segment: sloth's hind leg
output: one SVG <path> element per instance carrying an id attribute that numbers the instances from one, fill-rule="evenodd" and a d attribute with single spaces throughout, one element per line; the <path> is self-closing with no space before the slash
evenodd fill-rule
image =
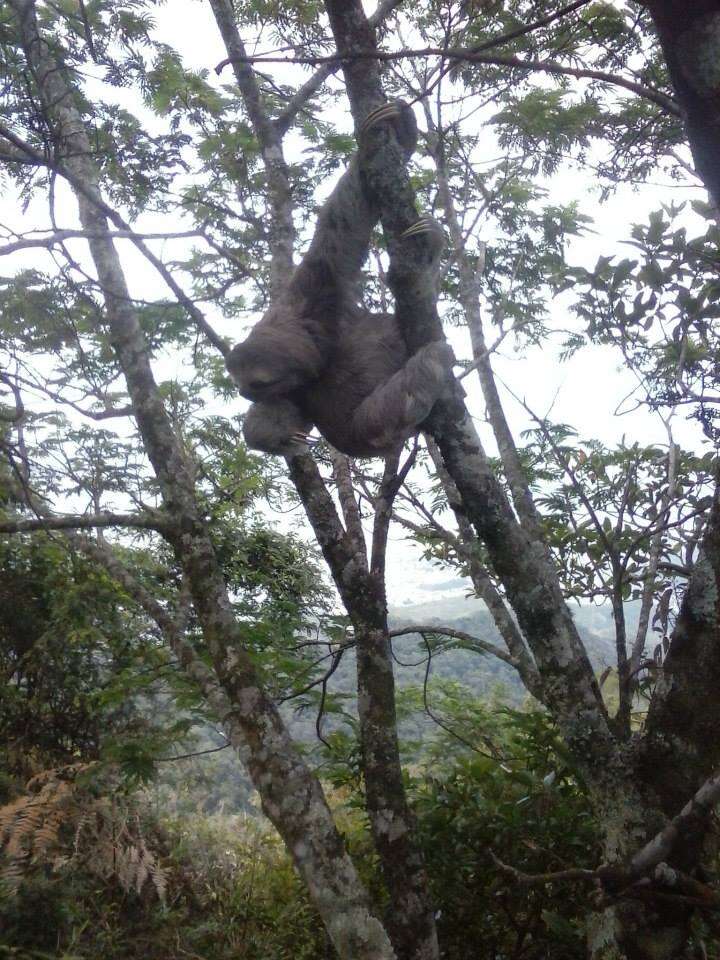
<path id="1" fill-rule="evenodd" d="M 400 441 L 412 435 L 429 414 L 434 404 L 447 389 L 452 367 L 455 360 L 451 347 L 445 341 L 435 341 L 424 346 L 406 362 L 404 366 L 387 381 L 379 386 L 359 405 L 353 417 L 352 432 L 358 444 L 374 450 L 379 454 L 392 448 Z"/>

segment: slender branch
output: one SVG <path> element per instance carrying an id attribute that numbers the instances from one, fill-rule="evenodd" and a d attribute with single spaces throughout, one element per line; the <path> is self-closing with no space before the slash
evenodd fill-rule
<path id="1" fill-rule="evenodd" d="M 367 549 L 360 515 L 353 488 L 349 462 L 347 456 L 331 449 L 331 457 L 335 482 L 339 500 L 345 523 L 345 527 L 356 548 L 358 560 L 367 568 Z"/>
<path id="2" fill-rule="evenodd" d="M 86 410 L 78 403 L 51 389 L 47 382 L 39 383 L 27 377 L 16 374 L 15 377 L 18 383 L 49 398 L 58 403 L 67 406 L 84 416 L 95 421 L 99 421 L 116 418 L 132 416 L 134 412 L 132 406 L 128 404 L 121 407 L 108 407 L 99 411 Z M 91 393 L 85 393 L 85 397 L 92 396 L 102 402 L 102 398 Z"/>
<path id="3" fill-rule="evenodd" d="M 4 246 L 0 247 L 0 256 L 8 255 L 22 249 L 45 247 L 49 249 L 53 246 L 61 243 L 67 239 L 77 238 L 90 239 L 91 235 L 85 230 L 63 229 L 54 232 L 44 237 L 20 239 Z M 146 240 L 160 239 L 164 240 L 173 239 L 180 239 L 203 236 L 203 232 L 198 230 L 161 233 L 139 233 L 135 234 L 131 231 L 109 231 L 108 235 L 114 239 L 133 239 L 137 237 Z"/>
<path id="4" fill-rule="evenodd" d="M 595 881 L 602 878 L 605 873 L 601 870 L 592 870 L 581 868 L 569 868 L 564 870 L 537 874 L 529 874 L 503 862 L 490 849 L 489 854 L 496 866 L 504 873 L 510 877 L 517 883 L 524 886 L 540 885 L 550 882 L 574 880 Z"/>
<path id="5" fill-rule="evenodd" d="M 574 0 L 576 1 L 554 12 L 527 25 L 518 28 L 505 34 L 492 38 L 485 42 L 472 48 L 473 52 L 478 53 L 504 45 L 545 27 L 586 5 L 593 0 Z M 426 84 L 423 96 L 428 97 L 442 81 L 445 76 L 454 68 L 453 62 L 449 64 L 444 64 L 437 70 L 437 75 L 431 83 Z"/>
<path id="6" fill-rule="evenodd" d="M 428 46 L 420 49 L 396 51 L 362 50 L 324 56 L 296 56 L 291 58 L 262 54 L 222 60 L 215 69 L 220 73 L 224 67 L 232 63 L 263 63 L 304 64 L 313 66 L 332 65 L 339 67 L 358 61 L 373 60 L 387 62 L 413 58 L 438 57 L 455 61 L 511 68 L 526 71 L 593 80 L 624 89 L 652 102 L 668 113 L 678 117 L 682 116 L 680 108 L 673 98 L 655 89 L 632 80 L 596 69 L 571 67 L 551 60 L 526 60 L 519 57 L 507 55 L 494 55 L 456 47 L 445 48 Z"/>
<path id="7" fill-rule="evenodd" d="M 471 48 L 473 52 L 478 53 L 506 44 L 545 27 L 589 4 L 593 0 L 573 0 L 575 1 L 529 24 L 525 25 L 507 33 L 491 39 L 477 46 Z"/>
<path id="8" fill-rule="evenodd" d="M 464 648 L 487 653 L 505 662 L 519 671 L 519 664 L 515 657 L 493 644 L 461 630 L 440 625 L 425 625 L 421 624 L 390 630 L 390 638 L 415 634 L 426 635 L 444 635 L 462 641 Z"/>
<path id="9" fill-rule="evenodd" d="M 619 552 L 612 540 L 607 534 L 594 508 L 568 459 L 564 456 L 560 448 L 555 441 L 545 419 L 534 412 L 532 408 L 505 383 L 505 388 L 520 405 L 538 426 L 546 441 L 550 447 L 557 462 L 569 479 L 576 493 L 586 510 L 601 543 L 608 556 L 613 560 L 619 563 L 621 559 Z"/>
<path id="10" fill-rule="evenodd" d="M 541 702 L 546 702 L 541 676 L 520 630 L 509 612 L 503 599 L 477 554 L 476 539 L 456 485 L 446 469 L 437 445 L 431 436 L 426 435 L 426 444 L 438 476 L 443 486 L 448 503 L 455 516 L 460 536 L 454 545 L 467 564 L 467 571 L 477 595 L 485 602 L 502 637 L 517 664 L 518 673 L 529 692 Z"/>
<path id="11" fill-rule="evenodd" d="M 630 657 L 630 672 L 636 675 L 646 642 L 655 589 L 655 578 L 659 567 L 665 527 L 660 526 L 652 537 L 648 552 L 648 564 L 645 574 L 637 630 Z M 668 425 L 669 441 L 667 464 L 667 485 L 660 503 L 659 516 L 666 516 L 675 495 L 678 449 Z"/>
<path id="12" fill-rule="evenodd" d="M 434 123 L 428 107 L 425 103 L 426 118 L 436 141 L 433 153 L 438 177 L 438 195 L 443 208 L 458 262 L 459 276 L 459 296 L 470 335 L 474 361 L 490 421 L 518 517 L 532 539 L 547 552 L 541 519 L 535 505 L 501 401 L 485 340 L 479 295 L 481 271 L 470 260 L 449 182 L 445 160 L 442 133 Z"/>
<path id="13" fill-rule="evenodd" d="M 289 171 L 283 155 L 281 134 L 271 121 L 263 102 L 258 80 L 252 68 L 238 29 L 232 0 L 209 0 L 217 24 L 227 51 L 247 114 L 259 144 L 267 177 L 269 198 L 272 214 L 268 229 L 271 254 L 270 284 L 272 293 L 276 294 L 283 288 L 292 269 L 295 232 L 292 215 L 293 207 Z"/>
<path id="14" fill-rule="evenodd" d="M 384 580 L 388 538 L 392 515 L 393 502 L 414 464 L 418 453 L 418 439 L 416 436 L 413 448 L 402 467 L 400 469 L 400 449 L 386 458 L 384 470 L 374 505 L 375 513 L 373 527 L 370 568 L 374 575 Z"/>
<path id="15" fill-rule="evenodd" d="M 153 762 L 172 762 L 199 757 L 220 752 L 232 747 L 232 743 L 228 740 L 225 744 L 218 746 L 197 751 L 165 757 L 155 757 Z"/>
<path id="16" fill-rule="evenodd" d="M 13 395 L 14 410 L 7 413 L 0 409 L 0 420 L 7 423 L 16 424 L 19 428 L 25 418 L 26 411 L 19 385 L 16 378 L 11 377 L 0 371 L 0 382 L 4 383 Z"/>

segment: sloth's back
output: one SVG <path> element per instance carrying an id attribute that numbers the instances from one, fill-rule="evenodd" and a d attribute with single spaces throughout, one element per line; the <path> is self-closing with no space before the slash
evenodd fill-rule
<path id="1" fill-rule="evenodd" d="M 388 314 L 374 314 L 358 309 L 347 313 L 340 322 L 336 349 L 324 374 L 303 392 L 300 401 L 303 411 L 330 443 L 338 449 L 352 456 L 365 456 L 378 455 L 378 451 L 370 447 L 354 434 L 352 427 L 353 415 L 363 400 L 401 368 L 407 360 L 407 350 L 394 317 Z"/>

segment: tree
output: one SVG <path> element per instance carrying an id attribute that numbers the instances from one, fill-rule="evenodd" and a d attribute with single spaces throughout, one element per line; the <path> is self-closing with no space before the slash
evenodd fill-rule
<path id="1" fill-rule="evenodd" d="M 232 87 L 186 69 L 175 51 L 155 39 L 146 4 L 55 6 L 10 0 L 0 22 L 6 97 L 0 124 L 0 154 L 23 199 L 48 198 L 49 228 L 9 236 L 2 255 L 40 248 L 55 258 L 54 270 L 25 269 L 3 284 L 6 407 L 3 418 L 10 504 L 0 530 L 13 536 L 35 530 L 64 530 L 118 581 L 154 621 L 227 730 L 317 907 L 340 957 L 438 957 L 433 907 L 400 765 L 384 573 L 389 524 L 394 520 L 422 537 L 429 552 L 463 568 L 494 617 L 508 650 L 478 644 L 508 662 L 556 723 L 578 776 L 585 784 L 602 839 L 603 864 L 553 878 L 599 884 L 601 894 L 588 916 L 589 952 L 596 958 L 680 957 L 688 945 L 694 913 L 717 905 L 717 894 L 705 881 L 703 851 L 716 798 L 720 500 L 716 458 L 680 451 L 669 427 L 679 408 L 690 411 L 714 439 L 718 239 L 713 207 L 694 202 L 695 218 L 669 203 L 631 236 L 637 260 L 602 257 L 593 271 L 567 264 L 567 242 L 588 225 L 574 205 L 551 204 L 540 182 L 558 172 L 566 154 L 592 165 L 605 193 L 664 168 L 675 178 L 694 171 L 683 153 L 686 134 L 712 201 L 718 202 L 716 151 L 716 4 L 700 4 L 688 19 L 675 3 L 622 4 L 434 3 L 416 12 L 386 0 L 368 20 L 359 1 L 271 5 L 208 0 L 225 46 Z M 361 761 L 368 815 L 391 906 L 383 924 L 374 915 L 312 771 L 293 747 L 253 651 L 253 631 L 234 607 L 220 547 L 245 503 L 255 495 L 229 447 L 237 438 L 226 421 L 205 419 L 206 447 L 192 431 L 210 385 L 230 395 L 221 360 L 229 347 L 198 304 L 216 304 L 227 318 L 277 295 L 293 266 L 298 215 L 312 209 L 314 190 L 352 146 L 318 117 L 327 98 L 347 97 L 356 130 L 387 94 L 419 101 L 426 125 L 425 154 L 411 177 L 392 131 L 379 131 L 362 173 L 377 197 L 389 266 L 386 286 L 369 286 L 368 299 L 384 302 L 389 288 L 411 352 L 443 333 L 433 291 L 415 285 L 396 239 L 417 217 L 417 193 L 440 210 L 454 245 L 445 283 L 448 323 L 460 319 L 470 330 L 473 354 L 465 373 L 477 374 L 498 454 L 494 461 L 482 447 L 460 391 L 436 406 L 422 442 L 377 469 L 324 450 L 291 459 L 286 467 L 347 613 L 357 656 Z M 566 337 L 568 355 L 588 342 L 611 343 L 638 380 L 640 400 L 668 423 L 668 449 L 573 442 L 571 431 L 529 411 L 535 433 L 521 449 L 510 429 L 490 360 L 508 335 L 521 344 L 545 343 L 552 325 L 548 300 L 563 294 L 579 321 Z M 198 635 L 128 570 L 104 535 L 91 540 L 81 530 L 151 530 L 167 547 L 178 595 L 190 597 Z M 57 468 L 40 444 L 54 422 L 24 404 L 27 395 L 98 422 L 123 417 L 111 453 L 93 459 L 77 437 L 78 463 Z M 610 711 L 567 604 L 567 597 L 605 598 L 612 604 L 617 655 L 617 710 Z M 115 244 L 127 240 L 165 282 L 173 297 L 146 302 L 132 290 Z M 155 373 L 169 348 L 193 357 L 198 379 L 158 384 Z M 132 84 L 154 115 L 148 126 L 104 93 Z M 153 242 L 194 234 L 197 247 L 181 262 L 164 261 Z M 249 56 L 242 35 L 266 25 L 283 51 Z M 67 189 L 77 202 L 79 227 L 58 222 L 55 199 Z M 147 216 L 184 217 L 190 231 L 140 229 Z M 480 168 L 476 146 L 481 132 L 494 140 L 499 158 Z M 640 601 L 640 623 L 630 638 L 624 602 L 634 594 Z M 291 130 L 317 151 L 290 162 Z M 653 658 L 646 651 L 651 622 L 664 636 Z M 425 465 L 433 472 L 433 502 L 416 478 Z M 79 510 L 62 516 L 52 506 L 73 497 Z M 473 227 L 482 217 L 492 242 L 478 243 Z M 449 527 L 437 519 L 442 502 L 451 510 Z M 472 116 L 478 103 L 485 108 L 483 128 Z"/>

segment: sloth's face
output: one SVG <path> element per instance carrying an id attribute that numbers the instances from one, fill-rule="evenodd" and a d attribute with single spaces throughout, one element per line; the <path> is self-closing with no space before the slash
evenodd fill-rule
<path id="1" fill-rule="evenodd" d="M 313 337 L 301 326 L 289 324 L 273 325 L 261 323 L 255 327 L 246 340 L 233 348 L 226 361 L 228 370 L 237 384 L 242 395 L 254 401 L 271 399 L 290 394 L 316 379 L 320 374 L 324 365 L 323 356 Z"/>
<path id="2" fill-rule="evenodd" d="M 307 452 L 309 443 L 307 432 L 312 429 L 312 424 L 304 418 L 292 401 L 282 399 L 253 404 L 247 412 L 244 419 L 243 430 L 244 439 L 248 447 L 268 453 L 290 457 Z"/>
<path id="3" fill-rule="evenodd" d="M 290 378 L 287 371 L 280 369 L 271 369 L 266 366 L 258 366 L 242 370 L 242 374 L 238 384 L 241 392 L 246 398 L 256 401 L 269 399 L 288 392 L 288 383 Z"/>
<path id="4" fill-rule="evenodd" d="M 262 355 L 246 342 L 235 347 L 229 356 L 227 362 L 228 369 L 243 396 L 253 401 L 266 400 L 290 393 L 307 381 L 307 375 L 298 362 L 290 355 L 270 354 L 266 352 Z"/>

